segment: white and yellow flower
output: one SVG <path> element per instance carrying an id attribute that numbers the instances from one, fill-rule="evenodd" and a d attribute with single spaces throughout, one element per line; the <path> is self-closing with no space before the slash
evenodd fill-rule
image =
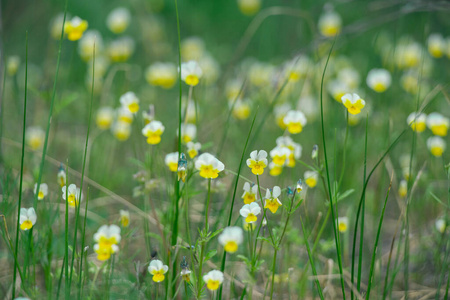
<path id="1" fill-rule="evenodd" d="M 438 136 L 434 136 L 427 139 L 427 146 L 433 156 L 437 157 L 441 157 L 446 148 L 446 144 L 445 140 Z"/>
<path id="2" fill-rule="evenodd" d="M 127 227 L 129 226 L 130 218 L 130 214 L 128 210 L 120 210 L 120 220 L 121 224 L 123 227 Z"/>
<path id="3" fill-rule="evenodd" d="M 423 132 L 426 128 L 426 124 L 427 118 L 426 114 L 413 112 L 407 118 L 407 123 L 412 129 L 413 130 L 420 133 L 421 132 Z"/>
<path id="4" fill-rule="evenodd" d="M 234 104 L 232 113 L 233 117 L 234 117 L 239 120 L 246 120 L 249 116 L 251 111 L 250 102 L 248 99 L 237 99 L 235 103 Z M 230 100 L 230 105 L 233 105 L 231 101 Z M 235 99 L 230 99 L 233 100 Z"/>
<path id="5" fill-rule="evenodd" d="M 259 185 L 255 185 L 255 184 L 251 186 L 249 182 L 245 182 L 243 188 L 244 192 L 241 198 L 243 199 L 244 203 L 245 204 L 249 204 L 256 201 L 257 200 L 258 186 Z"/>
<path id="6" fill-rule="evenodd" d="M 300 133 L 303 129 L 303 128 L 307 123 L 307 121 L 305 116 L 302 111 L 294 110 L 290 110 L 286 115 L 283 120 L 284 124 L 286 125 L 287 129 L 291 134 L 295 134 Z"/>
<path id="7" fill-rule="evenodd" d="M 237 0 L 238 6 L 242 14 L 249 16 L 251 16 L 255 14 L 260 10 L 261 6 L 261 0 Z"/>
<path id="8" fill-rule="evenodd" d="M 271 85 L 273 76 L 275 72 L 275 68 L 273 65 L 256 61 L 256 62 L 251 63 L 251 65 L 247 68 L 249 68 L 248 75 L 249 82 L 253 85 L 257 87 L 266 87 Z"/>
<path id="9" fill-rule="evenodd" d="M 231 227 L 226 227 L 219 236 L 218 239 L 219 243 L 224 246 L 224 250 L 229 253 L 234 253 L 238 250 L 238 246 L 242 243 L 243 239 L 243 230 L 239 227 L 233 226 Z"/>
<path id="10" fill-rule="evenodd" d="M 274 186 L 273 190 L 267 189 L 266 192 L 264 209 L 268 208 L 272 213 L 276 213 L 278 209 L 282 204 L 280 200 L 278 198 L 281 194 L 281 190 L 279 186 Z"/>
<path id="11" fill-rule="evenodd" d="M 446 222 L 444 218 L 440 218 L 436 220 L 435 225 L 436 228 L 441 234 L 444 233 L 447 227 Z"/>
<path id="12" fill-rule="evenodd" d="M 339 70 L 337 74 L 337 79 L 341 82 L 345 84 L 350 90 L 354 90 L 358 88 L 359 85 L 361 80 L 360 75 L 357 70 L 351 67 L 344 67 L 340 69 Z"/>
<path id="13" fill-rule="evenodd" d="M 121 121 L 117 121 L 119 122 L 114 123 L 112 127 L 111 128 L 112 131 L 114 136 L 120 141 L 126 141 L 129 137 L 131 133 L 131 127 L 130 123 Z"/>
<path id="14" fill-rule="evenodd" d="M 245 217 L 245 222 L 249 223 L 253 223 L 257 221 L 257 214 L 258 216 L 261 212 L 261 208 L 258 203 L 254 202 L 253 202 L 249 204 L 245 204 L 240 210 L 240 214 L 244 219 Z"/>
<path id="15" fill-rule="evenodd" d="M 286 126 L 284 122 L 284 118 L 291 109 L 291 107 L 288 103 L 285 103 L 277 105 L 274 108 L 274 112 L 276 123 L 281 129 L 285 130 L 286 128 Z"/>
<path id="16" fill-rule="evenodd" d="M 142 129 L 142 133 L 147 139 L 147 143 L 153 145 L 160 143 L 161 139 L 161 135 L 162 135 L 165 129 L 165 128 L 161 122 L 156 120 L 153 120 Z"/>
<path id="17" fill-rule="evenodd" d="M 353 115 L 355 115 L 359 114 L 364 107 L 366 102 L 362 99 L 361 99 L 359 95 L 355 93 L 351 94 L 347 93 L 349 94 L 346 94 L 341 98 L 343 105 L 347 108 L 349 113 Z"/>
<path id="18" fill-rule="evenodd" d="M 369 87 L 373 90 L 379 93 L 381 93 L 387 90 L 387 89 L 391 84 L 392 79 L 389 71 L 385 69 L 374 69 L 370 70 L 367 76 L 366 82 Z"/>
<path id="19" fill-rule="evenodd" d="M 99 129 L 104 130 L 109 129 L 114 119 L 114 109 L 110 107 L 102 107 L 97 111 L 96 118 L 96 123 Z"/>
<path id="20" fill-rule="evenodd" d="M 117 113 L 117 120 L 118 122 L 122 122 L 130 124 L 133 122 L 133 113 L 127 108 L 123 107 L 119 107 L 117 110 L 116 115 Z"/>
<path id="21" fill-rule="evenodd" d="M 167 273 L 168 269 L 169 269 L 167 265 L 164 265 L 162 261 L 160 260 L 152 260 L 149 265 L 148 270 L 149 273 L 153 276 L 152 279 L 155 282 L 161 282 L 165 279 L 165 275 L 163 274 Z"/>
<path id="22" fill-rule="evenodd" d="M 219 172 L 223 171 L 225 167 L 223 163 L 209 153 L 202 153 L 195 162 L 195 168 L 200 171 L 199 175 L 204 178 L 210 179 L 217 178 Z"/>
<path id="23" fill-rule="evenodd" d="M 395 52 L 395 60 L 398 66 L 398 67 L 406 69 L 407 68 L 413 68 L 418 66 L 422 55 L 422 46 L 416 42 L 408 42 L 402 44 L 398 46 Z"/>
<path id="24" fill-rule="evenodd" d="M 117 34 L 124 32 L 128 27 L 130 22 L 131 16 L 129 10 L 123 7 L 118 7 L 110 12 L 106 20 L 106 23 L 109 30 L 114 33 Z"/>
<path id="25" fill-rule="evenodd" d="M 419 89 L 419 76 L 416 70 L 409 70 L 405 72 L 404 72 L 401 77 L 400 79 L 400 83 L 403 89 L 407 92 L 411 94 L 417 94 L 417 93 Z"/>
<path id="26" fill-rule="evenodd" d="M 36 150 L 42 147 L 45 137 L 45 132 L 39 127 L 30 127 L 26 129 L 26 134 L 25 139 L 26 143 L 32 150 Z"/>
<path id="27" fill-rule="evenodd" d="M 438 58 L 442 57 L 444 54 L 447 46 L 444 37 L 440 34 L 435 33 L 430 35 L 427 41 L 428 51 L 433 57 Z"/>
<path id="28" fill-rule="evenodd" d="M 77 16 L 76 16 L 71 19 L 72 20 L 67 20 L 65 24 L 64 31 L 70 41 L 76 41 L 80 39 L 81 38 L 88 27 L 88 22 L 85 20 L 83 20 Z"/>
<path id="29" fill-rule="evenodd" d="M 318 172 L 314 171 L 306 171 L 304 174 L 304 178 L 305 182 L 310 188 L 314 188 L 317 184 L 319 176 Z"/>
<path id="30" fill-rule="evenodd" d="M 320 16 L 318 24 L 319 30 L 322 35 L 326 37 L 332 37 L 340 33 L 342 25 L 342 20 L 339 14 L 331 10 L 327 11 Z"/>
<path id="31" fill-rule="evenodd" d="M 191 86 L 197 86 L 203 74 L 202 70 L 199 65 L 196 61 L 191 60 L 191 61 L 186 62 L 181 64 L 181 79 L 187 84 Z"/>
<path id="32" fill-rule="evenodd" d="M 48 185 L 45 183 L 41 183 L 39 187 L 38 198 L 38 200 L 43 200 L 48 194 Z M 34 194 L 36 194 L 37 190 L 37 182 L 34 187 Z"/>
<path id="33" fill-rule="evenodd" d="M 60 186 L 60 187 L 64 187 L 66 184 L 66 173 L 62 165 L 62 163 L 57 174 L 57 181 Z"/>
<path id="34" fill-rule="evenodd" d="M 134 92 L 129 91 L 121 96 L 120 98 L 120 102 L 123 108 L 124 108 L 128 109 L 131 113 L 136 114 L 139 110 L 139 100 L 137 96 L 136 96 Z"/>
<path id="35" fill-rule="evenodd" d="M 61 188 L 62 190 L 62 196 L 63 200 L 68 201 L 69 206 L 76 207 L 81 202 L 83 197 L 80 192 L 80 188 L 77 188 L 76 184 L 71 184 L 66 188 L 66 186 L 65 186 Z M 66 193 L 66 189 L 67 189 L 67 196 Z"/>
<path id="36" fill-rule="evenodd" d="M 285 77 L 291 82 L 297 82 L 302 79 L 305 79 L 311 70 L 313 66 L 313 64 L 311 60 L 305 55 L 301 55 L 296 57 L 289 61 L 285 64 L 283 72 L 285 73 Z"/>
<path id="37" fill-rule="evenodd" d="M 174 64 L 168 63 L 156 62 L 147 68 L 145 74 L 145 78 L 147 82 L 151 85 L 155 86 L 159 86 L 165 89 L 169 89 L 173 87 L 176 82 L 177 78 L 177 70 Z"/>
<path id="38" fill-rule="evenodd" d="M 36 213 L 33 207 L 27 209 L 25 208 L 21 208 L 20 210 L 20 214 L 19 219 L 20 229 L 25 231 L 30 229 L 35 225 L 37 218 L 37 217 Z"/>
<path id="39" fill-rule="evenodd" d="M 193 143 L 195 142 L 189 142 L 186 144 L 187 148 L 187 152 L 189 156 L 192 160 L 194 158 L 198 155 L 200 148 L 201 150 L 201 144 L 199 142 Z"/>
<path id="40" fill-rule="evenodd" d="M 337 225 L 339 232 L 344 233 L 348 230 L 348 218 L 346 217 L 338 217 L 337 224 Z"/>
<path id="41" fill-rule="evenodd" d="M 16 55 L 14 55 L 8 57 L 6 63 L 6 70 L 9 76 L 14 76 L 17 72 L 20 65 L 20 57 Z"/>
<path id="42" fill-rule="evenodd" d="M 340 80 L 336 79 L 329 82 L 327 86 L 327 89 L 331 95 L 336 101 L 340 103 L 342 102 L 342 98 L 350 89 L 346 83 Z"/>
<path id="43" fill-rule="evenodd" d="M 449 119 L 445 117 L 439 113 L 433 112 L 427 116 L 427 125 L 434 135 L 441 136 L 446 136 L 447 134 L 450 123 Z"/>
<path id="44" fill-rule="evenodd" d="M 290 150 L 286 147 L 278 146 L 276 147 L 270 151 L 270 155 L 272 159 L 274 164 L 280 166 L 284 166 L 290 155 Z"/>
<path id="45" fill-rule="evenodd" d="M 400 182 L 399 187 L 398 194 L 401 198 L 405 198 L 407 194 L 407 181 L 404 179 L 403 178 Z"/>
<path id="46" fill-rule="evenodd" d="M 217 290 L 222 283 L 224 279 L 224 276 L 222 272 L 217 270 L 212 270 L 203 276 L 203 279 L 206 284 L 207 288 L 211 291 L 213 291 Z"/>
<path id="47" fill-rule="evenodd" d="M 63 28 L 64 17 L 64 13 L 60 13 L 57 15 L 51 20 L 50 25 L 50 34 L 52 38 L 56 40 L 60 40 L 61 36 L 62 26 Z"/>
<path id="48" fill-rule="evenodd" d="M 100 261 L 104 261 L 108 260 L 111 256 L 113 254 L 119 251 L 119 247 L 116 245 L 115 244 L 110 246 L 111 247 L 102 247 L 98 244 L 95 244 L 93 250 L 94 248 L 95 253 L 97 253 L 97 259 Z"/>
<path id="49" fill-rule="evenodd" d="M 259 151 L 255 150 L 250 153 L 250 157 L 251 158 L 247 159 L 246 163 L 249 168 L 251 168 L 252 173 L 256 175 L 262 175 L 264 171 L 264 168 L 266 168 L 268 163 L 267 158 L 267 152 L 263 150 Z"/>
<path id="50" fill-rule="evenodd" d="M 174 152 L 172 153 L 168 153 L 165 157 L 165 163 L 171 172 L 177 172 L 178 170 L 178 162 L 179 156 L 178 152 Z"/>
<path id="51" fill-rule="evenodd" d="M 107 52 L 108 52 L 108 55 L 113 62 L 123 62 L 127 61 L 134 52 L 135 48 L 135 44 L 134 40 L 130 37 L 126 36 L 124 36 L 113 41 L 109 44 Z"/>
<path id="52" fill-rule="evenodd" d="M 188 123 L 187 124 L 183 123 L 182 125 L 181 123 L 181 138 L 182 142 L 186 144 L 191 141 L 192 141 L 196 138 L 197 130 L 196 126 L 194 124 Z"/>
<path id="53" fill-rule="evenodd" d="M 83 35 L 78 44 L 78 52 L 80 56 L 84 61 L 88 62 L 93 58 L 94 54 L 94 46 L 95 48 L 95 55 L 97 59 L 100 52 L 101 53 L 103 46 L 103 42 L 101 34 L 96 30 L 87 30 Z"/>
<path id="54" fill-rule="evenodd" d="M 269 163 L 269 173 L 270 175 L 276 177 L 274 176 L 278 176 L 282 173 L 283 169 L 283 167 L 284 166 L 280 165 L 275 164 L 273 161 Z"/>
<path id="55" fill-rule="evenodd" d="M 287 167 L 293 168 L 296 164 L 296 160 L 300 158 L 302 152 L 302 148 L 300 144 L 294 142 L 291 137 L 287 136 L 281 136 L 277 138 L 276 143 L 278 147 L 286 148 L 289 150 L 289 154 L 286 161 L 285 162 Z"/>
<path id="56" fill-rule="evenodd" d="M 120 230 L 121 232 L 120 227 L 116 225 L 102 225 L 94 235 L 94 240 L 96 243 L 94 246 L 94 250 L 97 254 L 97 259 L 101 261 L 109 260 L 110 256 L 115 253 L 119 250 L 118 245 L 121 240 Z"/>
<path id="57" fill-rule="evenodd" d="M 205 46 L 204 41 L 199 37 L 194 37 L 189 37 L 184 39 L 181 43 L 181 54 L 183 61 L 189 61 L 193 60 L 197 61 L 199 60 L 204 56 L 205 52 Z"/>

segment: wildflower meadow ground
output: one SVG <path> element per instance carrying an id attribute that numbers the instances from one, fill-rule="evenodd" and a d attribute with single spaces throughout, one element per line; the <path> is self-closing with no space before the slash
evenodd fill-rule
<path id="1" fill-rule="evenodd" d="M 450 283 L 450 164 L 449 160 L 450 94 L 450 4 L 446 1 L 376 1 L 173 0 L 81 0 L 1 1 L 0 20 L 0 234 L 0 299 L 410 299 L 448 299 Z"/>

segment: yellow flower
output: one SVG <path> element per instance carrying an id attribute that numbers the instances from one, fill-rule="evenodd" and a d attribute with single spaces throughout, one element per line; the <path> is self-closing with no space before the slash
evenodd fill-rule
<path id="1" fill-rule="evenodd" d="M 403 43 L 399 46 L 397 48 L 395 52 L 395 59 L 398 66 L 399 67 L 404 69 L 409 68 L 417 67 L 419 63 L 422 56 L 422 46 L 416 42 L 406 42 L 408 43 Z"/>
<path id="2" fill-rule="evenodd" d="M 366 81 L 368 86 L 375 91 L 379 93 L 386 91 L 386 90 L 391 84 L 391 75 L 388 70 L 382 69 L 374 69 L 370 70 L 367 76 L 367 80 Z"/>
<path id="3" fill-rule="evenodd" d="M 196 138 L 197 129 L 195 125 L 193 124 L 188 123 L 186 124 L 182 123 L 184 124 L 181 124 L 181 139 L 184 144 L 186 144 Z"/>
<path id="4" fill-rule="evenodd" d="M 83 35 L 84 31 L 86 30 L 88 26 L 88 22 L 76 16 L 77 17 L 74 17 L 70 20 L 66 21 L 65 25 L 64 30 L 67 35 L 68 39 L 72 41 L 76 41 L 80 39 Z"/>
<path id="5" fill-rule="evenodd" d="M 310 188 L 314 188 L 317 184 L 318 180 L 318 173 L 315 171 L 306 171 L 304 174 L 304 178 L 305 182 Z"/>
<path id="6" fill-rule="evenodd" d="M 289 150 L 289 154 L 285 162 L 287 167 L 293 168 L 296 164 L 296 160 L 300 158 L 302 152 L 302 148 L 300 144 L 294 142 L 291 137 L 287 136 L 281 136 L 277 138 L 276 142 L 277 146 L 282 148 L 286 148 Z"/>
<path id="7" fill-rule="evenodd" d="M 41 183 L 39 187 L 38 200 L 43 200 L 48 194 L 48 185 L 44 183 Z M 37 182 L 34 187 L 34 194 L 36 194 L 37 190 Z"/>
<path id="8" fill-rule="evenodd" d="M 323 14 L 321 16 L 319 19 L 318 27 L 321 34 L 326 37 L 332 37 L 340 33 L 342 25 L 342 21 L 340 16 L 335 12 L 331 10 L 332 11 L 327 11 Z"/>
<path id="9" fill-rule="evenodd" d="M 124 227 L 128 227 L 129 225 L 130 218 L 130 214 L 129 211 L 125 210 L 120 210 L 120 221 L 122 226 Z"/>
<path id="10" fill-rule="evenodd" d="M 130 13 L 127 8 L 121 7 L 119 7 L 110 12 L 108 16 L 106 21 L 108 29 L 112 32 L 116 34 L 118 34 L 124 32 L 127 28 L 129 24 L 131 17 Z"/>
<path id="11" fill-rule="evenodd" d="M 440 34 L 435 33 L 430 35 L 427 42 L 428 46 L 428 51 L 433 57 L 438 58 L 442 57 L 446 48 L 447 47 L 446 42 L 442 35 Z"/>
<path id="12" fill-rule="evenodd" d="M 191 86 L 196 86 L 199 82 L 199 81 L 203 74 L 202 70 L 199 65 L 196 61 L 191 60 L 191 61 L 182 64 L 181 67 L 181 79 L 187 84 Z"/>
<path id="13" fill-rule="evenodd" d="M 190 142 L 189 142 L 186 144 L 187 148 L 187 152 L 189 156 L 191 159 L 195 158 L 198 154 L 198 153 L 201 148 L 201 144 L 197 142 L 198 143 Z"/>
<path id="14" fill-rule="evenodd" d="M 214 291 L 217 290 L 222 283 L 224 279 L 224 276 L 222 272 L 217 270 L 213 270 L 204 275 L 203 278 L 204 282 L 205 282 L 207 287 L 210 291 Z"/>
<path id="15" fill-rule="evenodd" d="M 348 218 L 346 217 L 338 217 L 337 223 L 339 232 L 344 233 L 348 230 Z"/>
<path id="16" fill-rule="evenodd" d="M 220 235 L 219 234 L 218 240 L 220 244 L 224 246 L 225 251 L 230 253 L 234 253 L 238 250 L 238 246 L 242 243 L 243 239 L 243 230 L 239 227 L 226 227 Z"/>
<path id="17" fill-rule="evenodd" d="M 245 222 L 249 223 L 253 223 L 257 221 L 257 215 L 260 214 L 261 210 L 260 206 L 255 202 L 253 202 L 249 204 L 245 204 L 240 210 L 240 214 L 244 219 L 245 217 Z"/>
<path id="18" fill-rule="evenodd" d="M 268 208 L 272 213 L 276 213 L 278 209 L 282 204 L 280 200 L 278 198 L 281 194 L 281 190 L 279 186 L 274 186 L 273 190 L 272 191 L 268 189 L 266 190 L 265 203 L 264 208 Z"/>
<path id="19" fill-rule="evenodd" d="M 45 137 L 45 133 L 41 128 L 37 127 L 30 127 L 26 129 L 26 133 L 25 140 L 29 147 L 33 150 L 35 150 L 39 149 L 43 145 Z"/>
<path id="20" fill-rule="evenodd" d="M 270 64 L 259 62 L 254 62 L 249 66 L 248 77 L 251 84 L 257 87 L 261 87 L 261 88 L 269 86 L 272 84 L 272 80 L 275 70 L 274 66 Z"/>
<path id="21" fill-rule="evenodd" d="M 242 14 L 249 16 L 251 16 L 255 14 L 260 10 L 261 4 L 261 0 L 237 0 L 238 6 Z"/>
<path id="22" fill-rule="evenodd" d="M 152 275 L 153 275 L 152 280 L 155 282 L 162 282 L 165 278 L 164 274 L 167 273 L 168 269 L 168 266 L 163 264 L 163 262 L 159 260 L 152 260 L 150 263 L 148 268 L 148 272 Z"/>
<path id="23" fill-rule="evenodd" d="M 295 134 L 300 133 L 303 129 L 303 128 L 307 123 L 307 121 L 305 115 L 300 111 L 296 111 L 290 110 L 286 115 L 283 120 L 284 123 L 291 134 Z"/>
<path id="24" fill-rule="evenodd" d="M 75 184 L 70 184 L 68 187 L 64 186 L 60 189 L 62 189 L 62 198 L 66 201 L 67 199 L 69 206 L 74 207 L 78 206 L 79 202 L 81 202 L 83 197 L 80 193 L 80 188 L 77 188 Z M 67 191 L 67 196 L 66 193 L 66 189 Z"/>
<path id="25" fill-rule="evenodd" d="M 109 107 L 101 107 L 97 112 L 96 119 L 96 123 L 99 128 L 99 129 L 103 130 L 108 129 L 110 128 L 113 121 L 114 116 L 114 112 L 113 108 Z"/>
<path id="26" fill-rule="evenodd" d="M 176 82 L 177 78 L 177 70 L 174 64 L 170 63 L 166 63 L 156 62 L 147 68 L 145 75 L 147 82 L 151 85 L 155 86 L 159 86 L 165 89 L 169 89 L 173 87 Z"/>
<path id="27" fill-rule="evenodd" d="M 212 155 L 208 153 L 204 153 L 200 155 L 195 163 L 195 168 L 200 171 L 200 176 L 204 178 L 216 178 L 218 177 L 218 173 L 224 170 L 224 164 Z"/>
<path id="28" fill-rule="evenodd" d="M 248 118 L 250 114 L 250 105 L 248 100 L 246 99 L 244 100 L 238 99 L 234 104 L 232 113 L 235 118 L 239 120 L 244 120 Z M 231 101 L 230 104 L 231 105 L 233 105 Z M 235 100 L 233 99 L 230 100 L 233 101 Z"/>
<path id="29" fill-rule="evenodd" d="M 417 94 L 419 85 L 419 78 L 417 72 L 413 70 L 407 70 L 401 77 L 400 82 L 402 86 L 403 89 L 407 92 L 411 94 Z"/>
<path id="30" fill-rule="evenodd" d="M 66 184 L 66 174 L 64 169 L 62 165 L 62 163 L 57 174 L 57 181 L 60 186 L 60 187 L 64 187 Z"/>
<path id="31" fill-rule="evenodd" d="M 244 200 L 244 204 L 249 204 L 256 201 L 257 199 L 258 186 L 256 185 L 250 186 L 250 182 L 246 182 L 243 187 L 244 191 L 242 198 Z"/>
<path id="32" fill-rule="evenodd" d="M 94 250 L 97 254 L 97 259 L 100 261 L 104 261 L 108 260 L 111 256 L 112 254 L 116 253 L 119 249 L 117 245 L 112 245 L 109 247 L 102 247 L 98 244 L 95 244 L 94 246 Z"/>
<path id="33" fill-rule="evenodd" d="M 165 159 L 165 163 L 167 167 L 168 166 L 171 172 L 177 172 L 178 170 L 178 161 L 179 157 L 178 152 L 174 152 L 166 155 Z"/>
<path id="34" fill-rule="evenodd" d="M 139 100 L 135 94 L 136 93 L 131 92 L 127 92 L 120 97 L 120 102 L 123 108 L 128 109 L 131 113 L 135 114 L 138 112 L 139 108 Z"/>
<path id="35" fill-rule="evenodd" d="M 182 279 L 188 283 L 190 283 L 191 279 L 190 280 L 191 271 L 189 269 L 185 268 L 183 268 L 180 275 L 181 275 Z"/>
<path id="36" fill-rule="evenodd" d="M 120 233 L 121 231 L 119 226 L 115 225 L 102 225 L 94 235 L 94 241 L 100 246 L 98 247 L 103 249 L 107 248 L 111 248 L 114 244 L 115 245 L 119 244 L 121 240 L 121 236 Z M 115 251 L 111 252 L 114 253 Z"/>
<path id="37" fill-rule="evenodd" d="M 250 157 L 246 162 L 248 167 L 251 168 L 252 173 L 256 175 L 262 175 L 264 171 L 264 168 L 266 168 L 268 163 L 267 158 L 267 152 L 263 150 L 259 151 L 255 150 L 250 153 Z"/>
<path id="38" fill-rule="evenodd" d="M 423 132 L 426 128 L 426 124 L 427 116 L 423 113 L 418 113 L 414 112 L 410 114 L 407 119 L 407 123 L 412 129 L 413 130 L 420 133 L 421 132 Z"/>
<path id="39" fill-rule="evenodd" d="M 398 193 L 401 198 L 402 198 L 406 197 L 407 193 L 407 181 L 403 179 L 403 180 L 400 181 L 400 183 Z"/>
<path id="40" fill-rule="evenodd" d="M 125 122 L 121 121 L 117 121 L 111 128 L 114 135 L 119 141 L 126 141 L 129 137 L 131 133 L 131 127 L 130 123 Z"/>
<path id="41" fill-rule="evenodd" d="M 8 75 L 13 76 L 16 74 L 20 65 L 20 57 L 16 55 L 15 55 L 7 58 L 6 64 L 6 68 Z"/>
<path id="42" fill-rule="evenodd" d="M 134 53 L 135 45 L 135 43 L 133 39 L 127 36 L 125 36 L 117 39 L 111 42 L 108 48 L 108 54 L 110 58 L 113 62 L 124 62 L 128 60 L 130 56 Z"/>
<path id="43" fill-rule="evenodd" d="M 284 122 L 284 117 L 286 116 L 287 112 L 291 110 L 291 106 L 287 103 L 283 103 L 285 104 L 277 105 L 274 108 L 274 112 L 276 123 L 280 128 L 284 130 L 286 129 L 286 125 Z"/>
<path id="44" fill-rule="evenodd" d="M 97 60 L 99 55 L 103 49 L 103 42 L 101 34 L 95 30 L 89 30 L 84 33 L 78 44 L 78 52 L 82 59 L 87 62 L 93 58 L 94 52 L 94 45 L 95 47 L 95 55 Z M 92 74 L 92 71 L 89 73 Z"/>
<path id="45" fill-rule="evenodd" d="M 438 113 L 434 112 L 430 114 L 429 114 L 427 118 L 427 125 L 431 130 L 434 135 L 442 136 L 446 136 L 447 134 L 450 122 L 449 119 Z"/>
<path id="46" fill-rule="evenodd" d="M 160 121 L 153 120 L 142 129 L 142 133 L 147 139 L 147 143 L 153 145 L 159 144 L 161 140 L 161 136 L 164 132 L 165 128 Z"/>
<path id="47" fill-rule="evenodd" d="M 360 98 L 360 96 L 354 93 L 352 94 L 346 94 L 341 98 L 344 105 L 348 110 L 349 113 L 355 115 L 360 113 L 362 108 L 364 108 L 365 104 L 364 100 Z"/>
<path id="48" fill-rule="evenodd" d="M 347 84 L 339 80 L 333 80 L 328 83 L 327 88 L 332 97 L 338 102 L 340 103 L 342 102 L 341 98 L 346 94 L 346 92 L 351 89 L 347 86 Z"/>
<path id="49" fill-rule="evenodd" d="M 306 77 L 308 73 L 312 69 L 313 65 L 312 61 L 306 56 L 305 55 L 301 55 L 296 57 L 286 63 L 283 71 L 285 75 L 286 79 L 287 79 L 291 82 L 297 82 L 302 79 L 306 78 Z"/>
<path id="50" fill-rule="evenodd" d="M 434 136 L 427 139 L 427 146 L 433 156 L 437 157 L 441 157 L 446 148 L 446 144 L 445 140 L 438 136 Z"/>
<path id="51" fill-rule="evenodd" d="M 283 169 L 283 166 L 278 165 L 273 162 L 272 161 L 269 165 L 269 174 L 272 176 L 278 176 L 282 173 Z"/>
<path id="52" fill-rule="evenodd" d="M 37 218 L 36 213 L 33 207 L 27 209 L 25 208 L 21 208 L 20 210 L 20 214 L 19 219 L 20 229 L 25 231 L 30 229 L 35 225 Z"/>
<path id="53" fill-rule="evenodd" d="M 287 148 L 278 146 L 276 147 L 270 151 L 270 155 L 272 159 L 274 164 L 279 166 L 283 166 L 288 158 L 290 154 L 290 150 Z"/>

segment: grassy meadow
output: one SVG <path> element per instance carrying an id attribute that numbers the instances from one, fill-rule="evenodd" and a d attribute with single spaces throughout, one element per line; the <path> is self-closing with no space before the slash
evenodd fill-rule
<path id="1" fill-rule="evenodd" d="M 450 284 L 450 163 L 449 159 L 450 95 L 450 5 L 444 1 L 401 1 L 145 0 L 115 1 L 27 0 L 0 2 L 1 103 L 0 112 L 0 299 L 420 299 L 448 299 Z"/>

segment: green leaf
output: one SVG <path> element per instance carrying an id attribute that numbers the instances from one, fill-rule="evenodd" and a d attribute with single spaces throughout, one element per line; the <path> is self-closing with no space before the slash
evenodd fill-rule
<path id="1" fill-rule="evenodd" d="M 217 250 L 212 250 L 208 252 L 205 257 L 204 261 L 207 261 L 217 254 Z"/>

